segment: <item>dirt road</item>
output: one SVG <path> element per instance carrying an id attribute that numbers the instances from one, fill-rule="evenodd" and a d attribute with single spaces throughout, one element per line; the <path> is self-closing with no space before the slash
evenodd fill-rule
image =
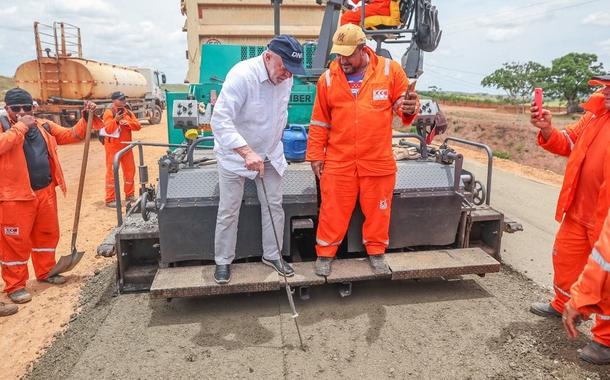
<path id="1" fill-rule="evenodd" d="M 193 299 L 151 300 L 147 294 L 125 295 L 113 298 L 110 289 L 98 300 L 106 274 L 100 275 L 84 293 L 93 296 L 85 310 L 72 324 L 66 335 L 58 341 L 35 367 L 30 379 L 65 378 L 71 379 L 202 378 L 208 379 L 241 378 L 260 379 L 435 378 L 512 379 L 605 379 L 610 375 L 605 369 L 584 364 L 576 358 L 576 349 L 586 343 L 585 337 L 572 342 L 565 339 L 559 320 L 548 321 L 530 314 L 525 308 L 529 303 L 547 295 L 535 285 L 518 274 L 505 272 L 481 278 L 468 277 L 458 281 L 421 281 L 356 283 L 353 296 L 342 299 L 333 287 L 313 288 L 311 300 L 297 302 L 300 324 L 307 351 L 301 351 L 283 292 Z"/>
<path id="2" fill-rule="evenodd" d="M 344 378 L 348 377 L 411 378 L 610 378 L 610 373 L 578 362 L 574 351 L 586 341 L 567 342 L 557 322 L 549 324 L 525 311 L 528 304 L 547 295 L 544 290 L 516 273 L 506 272 L 482 278 L 470 277 L 463 281 L 440 281 L 358 284 L 351 298 L 341 299 L 332 287 L 313 289 L 312 300 L 298 304 L 301 324 L 308 349 L 305 353 L 298 350 L 294 327 L 287 313 L 284 294 L 274 293 L 174 301 L 170 303 L 150 299 L 146 294 L 113 297 L 112 267 L 93 275 L 109 261 L 93 258 L 94 249 L 115 223 L 114 211 L 103 206 L 103 146 L 93 143 L 78 246 L 89 253 L 71 276 L 68 284 L 58 287 L 44 286 L 33 281 L 29 285 L 36 298 L 13 317 L 1 319 L 0 372 L 3 378 L 15 378 L 24 374 L 29 363 L 41 353 L 58 331 L 66 330 L 35 366 L 30 378 L 183 378 L 196 376 L 206 378 Z M 70 191 L 67 198 L 60 197 L 62 237 L 60 252 L 67 252 L 82 144 L 59 147 Z M 147 141 L 166 141 L 166 126 L 146 126 L 137 137 Z M 527 246 L 526 240 L 509 248 L 512 242 L 533 237 L 516 234 L 505 239 L 505 258 Z M 156 178 L 154 161 L 162 154 L 162 149 L 147 150 L 151 179 Z M 553 218 L 537 208 L 542 229 L 551 233 Z M 516 219 L 520 219 L 519 207 L 504 210 Z M 548 260 L 548 251 L 541 247 L 536 260 Z M 526 169 L 534 179 L 549 173 Z M 513 182 L 517 193 L 522 182 L 507 180 L 508 187 Z M 496 191 L 492 204 L 505 197 Z M 79 301 L 80 285 L 89 280 Z M 496 166 L 513 166 L 499 161 Z"/>

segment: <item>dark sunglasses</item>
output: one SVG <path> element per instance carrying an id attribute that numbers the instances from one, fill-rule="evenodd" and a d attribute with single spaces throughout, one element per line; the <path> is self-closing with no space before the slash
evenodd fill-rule
<path id="1" fill-rule="evenodd" d="M 24 112 L 28 112 L 32 111 L 32 105 L 9 105 L 11 106 L 7 106 L 11 109 L 12 112 L 20 112 L 20 110 L 23 110 Z"/>

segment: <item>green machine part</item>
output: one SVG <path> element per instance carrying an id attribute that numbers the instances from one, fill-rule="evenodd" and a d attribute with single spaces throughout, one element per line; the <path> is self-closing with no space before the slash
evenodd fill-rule
<path id="1" fill-rule="evenodd" d="M 167 108 L 168 142 L 174 144 L 180 144 L 185 140 L 182 129 L 174 129 L 171 112 L 174 100 L 194 99 L 205 104 L 210 102 L 213 91 L 219 94 L 226 75 L 233 66 L 239 62 L 260 55 L 266 48 L 262 46 L 230 45 L 215 44 L 204 44 L 201 48 L 200 80 L 198 84 L 190 84 L 188 93 L 180 92 L 167 92 L 166 96 Z M 288 124 L 294 124 L 309 125 L 316 89 L 315 84 L 299 77 L 294 77 L 292 91 L 288 107 Z M 311 68 L 312 58 L 316 47 L 315 43 L 305 43 L 304 48 L 304 64 L 305 68 Z"/>

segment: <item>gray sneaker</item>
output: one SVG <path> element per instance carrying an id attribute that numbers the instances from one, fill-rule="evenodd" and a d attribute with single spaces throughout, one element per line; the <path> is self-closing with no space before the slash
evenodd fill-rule
<path id="1" fill-rule="evenodd" d="M 50 283 L 48 284 L 58 285 L 63 284 L 67 281 L 65 277 L 61 275 L 57 274 L 59 275 L 52 276 L 42 280 L 38 280 L 41 282 Z"/>
<path id="2" fill-rule="evenodd" d="M 610 347 L 605 346 L 600 344 L 596 342 L 591 342 L 581 350 L 579 354 L 579 358 L 587 362 L 598 365 L 605 365 L 610 364 Z"/>
<path id="3" fill-rule="evenodd" d="M 530 307 L 530 312 L 537 315 L 544 317 L 551 318 L 561 318 L 562 314 L 558 311 L 553 308 L 550 303 L 546 302 L 539 302 L 533 303 Z"/>
<path id="4" fill-rule="evenodd" d="M 385 256 L 384 254 L 381 254 L 377 255 L 369 255 L 370 264 L 374 274 L 380 275 L 387 274 L 391 274 L 391 272 L 388 266 L 385 261 Z"/>
<path id="5" fill-rule="evenodd" d="M 18 306 L 16 305 L 8 305 L 2 302 L 0 302 L 0 317 L 10 316 L 11 315 L 16 314 L 18 310 Z"/>
<path id="6" fill-rule="evenodd" d="M 110 201 L 112 202 L 108 202 L 104 205 L 106 205 L 106 207 L 111 208 L 116 208 L 117 206 L 116 207 L 116 202 L 114 201 Z"/>
<path id="7" fill-rule="evenodd" d="M 326 277 L 330 275 L 331 271 L 331 264 L 333 260 L 333 258 L 325 257 L 318 257 L 315 263 L 315 273 L 316 275 Z"/>
<path id="8" fill-rule="evenodd" d="M 30 293 L 25 290 L 27 289 L 23 288 L 8 294 L 8 296 L 12 302 L 19 304 L 26 303 L 30 301 L 31 301 L 32 297 Z"/>

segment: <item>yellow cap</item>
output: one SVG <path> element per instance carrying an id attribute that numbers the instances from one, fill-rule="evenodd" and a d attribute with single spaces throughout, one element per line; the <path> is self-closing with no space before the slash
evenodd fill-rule
<path id="1" fill-rule="evenodd" d="M 184 134 L 185 138 L 189 140 L 195 140 L 199 135 L 199 133 L 197 129 L 188 129 Z"/>
<path id="2" fill-rule="evenodd" d="M 339 55 L 346 56 L 352 55 L 356 48 L 358 46 L 366 43 L 366 37 L 362 29 L 358 25 L 352 24 L 345 24 L 338 28 L 333 37 L 333 45 L 331 52 Z"/>

